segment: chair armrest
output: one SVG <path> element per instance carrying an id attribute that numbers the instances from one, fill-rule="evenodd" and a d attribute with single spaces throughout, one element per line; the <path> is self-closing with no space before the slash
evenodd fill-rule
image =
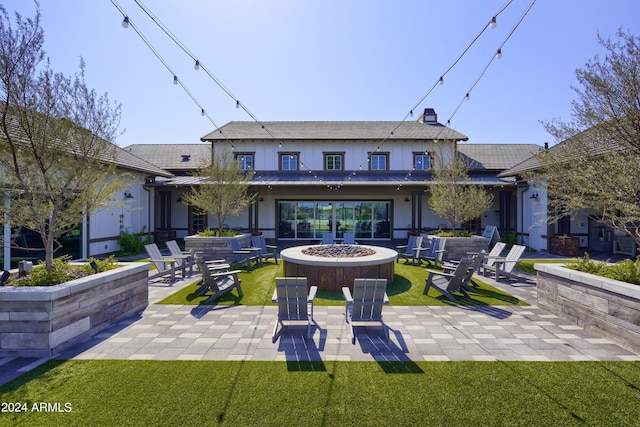
<path id="1" fill-rule="evenodd" d="M 275 303 L 276 303 L 278 299 L 277 296 L 277 289 L 274 289 L 274 291 L 272 297 L 272 302 Z"/>
<path id="2" fill-rule="evenodd" d="M 409 246 L 407 245 L 399 245 L 401 246 L 396 246 L 396 249 L 405 249 Z"/>
<path id="3" fill-rule="evenodd" d="M 344 299 L 348 302 L 353 302 L 353 297 L 352 299 L 351 293 L 348 287 L 343 287 L 342 290 L 343 295 Z"/>
<path id="4" fill-rule="evenodd" d="M 389 299 L 387 294 L 385 291 L 383 302 L 383 304 L 389 304 Z"/>
<path id="5" fill-rule="evenodd" d="M 454 274 L 446 273 L 442 271 L 438 271 L 429 269 L 424 269 L 429 273 L 447 277 L 453 277 L 456 275 Z"/>
<path id="6" fill-rule="evenodd" d="M 242 272 L 240 271 L 242 270 L 233 270 L 231 271 L 219 272 L 211 274 L 212 277 L 220 277 L 234 275 Z"/>
<path id="7" fill-rule="evenodd" d="M 268 249 L 278 249 L 278 247 L 273 245 L 266 245 L 265 247 Z"/>
<path id="8" fill-rule="evenodd" d="M 174 258 L 168 257 L 167 258 L 159 259 L 150 259 L 150 262 L 159 262 L 170 263 L 173 265 L 175 265 L 176 261 Z"/>
<path id="9" fill-rule="evenodd" d="M 318 286 L 312 286 L 311 285 L 310 290 L 308 297 L 308 302 L 313 302 L 314 299 L 316 295 L 318 288 Z"/>
<path id="10" fill-rule="evenodd" d="M 252 252 L 248 250 L 240 250 L 238 251 L 233 251 L 234 254 L 249 254 Z"/>

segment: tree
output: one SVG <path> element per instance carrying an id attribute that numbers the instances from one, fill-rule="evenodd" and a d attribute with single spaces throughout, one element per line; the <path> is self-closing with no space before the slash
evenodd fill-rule
<path id="1" fill-rule="evenodd" d="M 232 158 L 232 151 L 226 150 L 215 155 L 210 165 L 204 167 L 198 170 L 194 175 L 200 178 L 200 185 L 192 186 L 189 191 L 183 198 L 186 203 L 214 215 L 218 222 L 218 233 L 221 234 L 227 215 L 237 215 L 253 201 L 256 195 L 248 195 L 248 188 L 250 184 L 251 174 L 241 169 L 236 159 Z"/>
<path id="2" fill-rule="evenodd" d="M 562 122 L 558 119 L 544 123 L 546 129 L 560 143 L 536 155 L 541 167 L 526 174 L 529 179 L 540 179 L 546 188 L 550 202 L 548 217 L 550 223 L 566 216 L 572 217 L 580 212 L 633 238 L 640 245 L 640 156 L 640 38 L 618 30 L 617 40 L 598 38 L 599 44 L 607 50 L 604 59 L 597 55 L 581 69 L 576 70 L 576 75 L 581 87 L 573 87 L 578 97 L 572 104 L 572 122 Z"/>
<path id="3" fill-rule="evenodd" d="M 34 18 L 25 18 L 16 12 L 14 28 L 4 7 L 0 6 L 0 132 L 0 180 L 5 198 L 2 202 L 2 213 L 12 227 L 24 227 L 37 232 L 42 239 L 46 268 L 50 270 L 54 268 L 53 255 L 61 246 L 57 239 L 64 232 L 77 227 L 85 216 L 106 205 L 121 186 L 115 174 L 116 148 L 110 141 L 115 137 L 120 117 L 120 105 L 112 106 L 106 94 L 99 96 L 87 87 L 85 81 L 85 64 L 81 59 L 79 72 L 71 77 L 52 71 L 43 51 L 44 33 L 40 25 L 40 12 L 36 1 L 37 10 Z"/>
<path id="4" fill-rule="evenodd" d="M 433 181 L 429 188 L 431 195 L 429 202 L 430 206 L 434 212 L 444 218 L 449 224 L 453 232 L 456 225 L 478 217 L 491 206 L 494 197 L 480 185 L 472 184 L 468 176 L 468 168 L 463 158 L 457 153 L 447 157 L 441 149 L 434 157 L 433 172 Z"/>

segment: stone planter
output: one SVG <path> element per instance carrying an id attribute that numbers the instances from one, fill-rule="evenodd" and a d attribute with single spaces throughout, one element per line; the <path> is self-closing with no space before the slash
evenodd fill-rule
<path id="1" fill-rule="evenodd" d="M 97 333 L 122 319 L 142 311 L 148 304 L 148 263 L 123 263 L 122 267 L 52 286 L 15 287 L 11 286 L 0 287 L 0 357 L 49 357 L 68 347 Z"/>
<path id="2" fill-rule="evenodd" d="M 557 315 L 574 320 L 576 324 L 599 335 L 606 337 L 633 351 L 640 353 L 640 286 L 610 279 L 561 267 L 557 264 L 534 264 L 537 271 L 537 293 L 539 306 Z"/>
<path id="3" fill-rule="evenodd" d="M 488 251 L 489 239 L 479 236 L 475 237 L 442 237 L 441 239 L 446 240 L 444 248 L 445 250 L 443 258 L 444 261 L 454 260 L 458 260 L 464 257 L 469 257 L 468 252 L 479 252 L 483 250 Z"/>
<path id="4" fill-rule="evenodd" d="M 230 241 L 232 239 L 237 239 L 241 248 L 251 246 L 251 234 L 248 233 L 243 234 L 231 237 L 220 237 L 200 236 L 196 235 L 192 236 L 187 236 L 184 238 L 185 244 L 185 249 L 188 251 L 193 249 L 198 253 L 202 253 L 205 260 L 220 259 L 234 259 L 233 252 Z"/>

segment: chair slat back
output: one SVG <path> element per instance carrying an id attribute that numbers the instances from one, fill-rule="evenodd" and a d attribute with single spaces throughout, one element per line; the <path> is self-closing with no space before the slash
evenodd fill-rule
<path id="1" fill-rule="evenodd" d="M 513 245 L 511 249 L 505 258 L 504 269 L 505 273 L 510 273 L 513 269 L 517 261 L 519 260 L 525 249 L 525 246 L 519 245 Z"/>
<path id="2" fill-rule="evenodd" d="M 343 237 L 343 244 L 355 244 L 355 233 L 351 232 L 344 232 Z"/>
<path id="3" fill-rule="evenodd" d="M 447 291 L 452 292 L 456 292 L 460 287 L 464 283 L 470 279 L 473 273 L 474 272 L 470 269 L 471 263 L 471 258 L 462 258 L 459 263 L 454 273 L 454 277 L 451 277 L 447 286 Z"/>
<path id="4" fill-rule="evenodd" d="M 160 272 L 166 271 L 169 269 L 166 264 L 163 260 L 163 256 L 155 243 L 151 243 L 144 246 L 146 251 L 156 268 Z"/>
<path id="5" fill-rule="evenodd" d="M 307 277 L 276 277 L 276 291 L 278 307 L 278 316 L 280 319 L 295 320 L 308 320 L 308 308 L 307 304 L 308 300 Z"/>
<path id="6" fill-rule="evenodd" d="M 203 257 L 196 256 L 195 261 L 197 265 L 199 270 L 202 274 L 204 283 L 213 291 L 216 292 L 219 290 L 217 281 L 211 276 L 211 273 Z"/>
<path id="7" fill-rule="evenodd" d="M 251 236 L 252 247 L 253 246 L 259 248 L 260 248 L 260 254 L 263 255 L 267 255 L 268 251 L 266 247 L 266 242 L 264 236 L 260 235 L 261 236 Z"/>
<path id="8" fill-rule="evenodd" d="M 334 242 L 333 235 L 330 233 L 324 233 L 322 237 L 322 244 L 333 244 Z"/>
<path id="9" fill-rule="evenodd" d="M 504 242 L 497 242 L 492 249 L 487 257 L 486 264 L 486 265 L 491 266 L 495 265 L 495 258 L 499 256 L 502 252 L 504 249 L 506 245 Z"/>
<path id="10" fill-rule="evenodd" d="M 382 279 L 364 278 L 364 279 L 354 279 L 353 298 L 353 303 L 351 315 L 353 321 L 370 320 L 381 320 L 382 316 L 382 308 L 384 304 L 387 284 L 387 279 Z"/>

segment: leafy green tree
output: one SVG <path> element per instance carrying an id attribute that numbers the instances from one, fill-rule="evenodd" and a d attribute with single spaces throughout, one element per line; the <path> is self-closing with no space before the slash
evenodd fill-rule
<path id="1" fill-rule="evenodd" d="M 557 119 L 544 123 L 547 130 L 560 143 L 536 156 L 540 166 L 527 174 L 527 178 L 540 180 L 546 187 L 550 203 L 548 215 L 549 223 L 566 216 L 571 217 L 580 212 L 633 238 L 640 246 L 640 140 L 640 38 L 619 30 L 615 40 L 598 37 L 599 44 L 607 50 L 604 57 L 597 55 L 575 73 L 581 87 L 573 87 L 578 97 L 572 104 L 572 122 L 563 122 Z"/>
<path id="2" fill-rule="evenodd" d="M 494 197 L 484 189 L 482 185 L 473 184 L 468 176 L 468 167 L 464 160 L 458 153 L 447 155 L 445 151 L 441 150 L 435 154 L 433 161 L 433 180 L 429 188 L 431 194 L 429 205 L 434 212 L 444 218 L 449 224 L 453 232 L 456 224 L 460 224 L 478 217 L 490 207 Z"/>
<path id="3" fill-rule="evenodd" d="M 215 154 L 210 164 L 198 170 L 194 175 L 200 179 L 199 185 L 193 185 L 183 198 L 184 202 L 216 217 L 218 224 L 218 233 L 222 234 L 224 221 L 228 215 L 237 216 L 254 200 L 255 196 L 248 193 L 251 178 L 251 174 L 241 169 L 237 160 L 233 158 L 233 154 L 229 149 Z"/>
<path id="4" fill-rule="evenodd" d="M 68 76 L 52 71 L 43 51 L 44 34 L 40 24 L 39 7 L 33 18 L 26 18 L 16 13 L 14 27 L 5 8 L 0 6 L 0 184 L 3 188 L 2 214 L 12 227 L 24 227 L 37 232 L 42 240 L 47 270 L 54 270 L 53 253 L 62 246 L 57 239 L 64 232 L 74 228 L 82 222 L 83 217 L 107 205 L 121 185 L 115 173 L 116 147 L 109 142 L 115 137 L 120 117 L 120 107 L 110 103 L 106 94 L 100 96 L 86 86 L 83 60 L 77 74 Z"/>

